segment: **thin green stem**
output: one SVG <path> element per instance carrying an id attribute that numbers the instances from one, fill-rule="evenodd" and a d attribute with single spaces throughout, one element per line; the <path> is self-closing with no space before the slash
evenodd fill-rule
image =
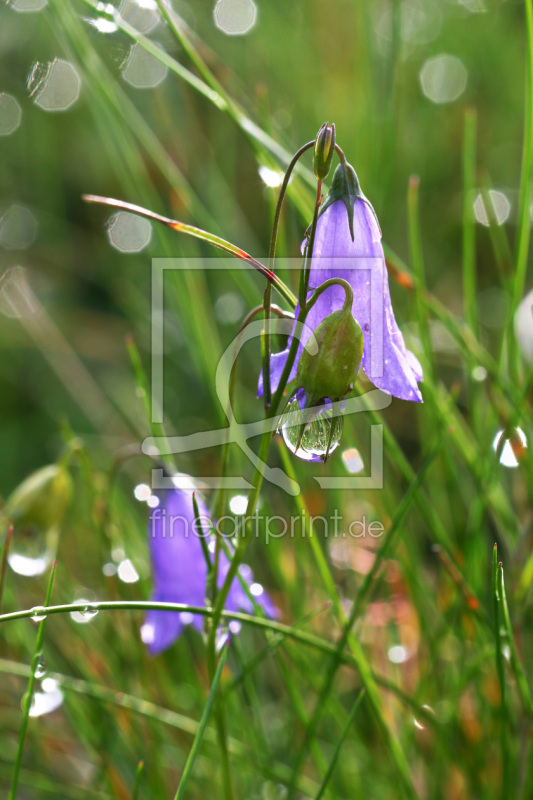
<path id="1" fill-rule="evenodd" d="M 34 695 L 36 680 L 36 675 L 42 655 L 42 649 L 44 638 L 47 616 L 43 614 L 43 618 L 40 619 L 31 666 L 31 670 L 29 678 L 27 691 L 24 697 L 22 706 L 23 710 L 16 755 L 12 773 L 12 777 L 8 800 L 15 800 L 16 796 L 24 746 L 29 721 L 29 717 Z M 52 593 L 56 568 L 56 562 L 54 562 L 50 575 L 47 590 L 45 602 L 45 607 L 49 605 Z"/>
<path id="2" fill-rule="evenodd" d="M 227 654 L 227 644 L 222 651 L 215 674 L 212 681 L 210 690 L 194 740 L 186 762 L 180 782 L 175 796 L 175 800 L 183 800 L 192 771 L 201 746 L 213 704 L 218 691 L 220 680 L 225 663 Z M 231 786 L 227 786 L 225 782 L 225 797 L 233 797 L 233 792 Z M 228 779 L 224 770 L 224 779 Z"/>
<path id="3" fill-rule="evenodd" d="M 82 199 L 86 202 L 124 210 L 161 223 L 175 231 L 183 233 L 211 244 L 229 254 L 251 265 L 271 283 L 292 308 L 296 307 L 297 301 L 295 296 L 279 277 L 245 251 L 222 238 L 194 226 L 163 216 L 137 205 L 116 199 L 92 195 L 83 195 Z"/>
<path id="4" fill-rule="evenodd" d="M 514 314 L 523 296 L 526 278 L 531 222 L 530 216 L 531 188 L 531 176 L 533 153 L 533 9 L 532 0 L 524 0 L 526 21 L 526 36 L 527 50 L 524 109 L 524 127 L 519 196 L 518 221 L 518 239 L 512 308 L 510 318 L 514 321 Z M 513 331 L 511 327 L 509 333 L 510 361 L 511 376 L 516 379 L 517 368 L 516 361 L 516 349 Z"/>
<path id="5" fill-rule="evenodd" d="M 463 309 L 464 317 L 473 332 L 477 334 L 477 310 L 475 232 L 474 201 L 476 178 L 476 133 L 477 119 L 476 108 L 466 108 L 464 118 L 463 151 L 463 213 L 462 217 L 463 225 L 463 251 L 462 255 L 463 289 Z"/>
<path id="6" fill-rule="evenodd" d="M 293 169 L 303 154 L 315 144 L 314 140 L 307 143 L 298 150 L 292 159 L 286 171 L 279 193 L 275 211 L 270 246 L 268 268 L 272 274 L 274 270 L 274 260 L 282 208 Z M 271 355 L 270 327 L 272 286 L 271 281 L 267 281 L 264 296 L 264 313 L 265 323 L 263 357 L 263 389 L 265 410 L 270 407 L 271 401 L 270 363 Z"/>

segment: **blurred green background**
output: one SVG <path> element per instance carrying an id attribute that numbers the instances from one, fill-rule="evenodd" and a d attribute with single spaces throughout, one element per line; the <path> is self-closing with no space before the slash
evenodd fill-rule
<path id="1" fill-rule="evenodd" d="M 375 596 L 358 618 L 356 631 L 373 671 L 383 678 L 384 719 L 410 765 L 412 790 L 401 784 L 384 734 L 365 698 L 342 752 L 326 796 L 392 798 L 532 797 L 533 781 L 530 752 L 531 708 L 514 666 L 506 671 L 507 705 L 502 708 L 492 623 L 491 556 L 495 540 L 509 570 L 509 594 L 519 658 L 531 664 L 531 463 L 526 448 L 516 446 L 513 468 L 499 462 L 492 443 L 500 430 L 531 432 L 530 373 L 524 360 L 508 378 L 516 245 L 525 218 L 519 197 L 527 50 L 524 4 L 513 0 L 328 0 L 218 0 L 173 1 L 181 37 L 176 37 L 152 0 L 115 0 L 119 18 L 92 0 L 11 0 L 0 7 L 0 494 L 4 499 L 30 472 L 55 461 L 67 442 L 83 449 L 72 461 L 74 493 L 59 542 L 55 600 L 147 599 L 150 589 L 145 506 L 133 498 L 134 487 L 149 482 L 151 464 L 138 457 L 122 462 L 110 483 L 110 464 L 151 432 L 125 342 L 132 335 L 146 372 L 150 370 L 151 258 L 217 256 L 208 246 L 133 217 L 82 202 L 82 193 L 117 197 L 214 232 L 261 258 L 267 255 L 274 207 L 285 161 L 329 119 L 378 216 L 394 272 L 422 274 L 408 226 L 408 178 L 418 174 L 420 222 L 426 282 L 434 306 L 390 278 L 397 321 L 425 367 L 425 404 L 418 408 L 397 400 L 379 418 L 385 425 L 385 490 L 321 495 L 312 476 L 350 474 L 341 451 L 357 449 L 368 470 L 371 417 L 347 420 L 341 448 L 326 466 L 295 465 L 309 511 L 381 520 L 388 530 L 407 489 L 438 437 L 446 439 L 371 588 Z M 139 797 L 173 797 L 208 691 L 202 639 L 192 633 L 155 661 L 147 657 L 139 637 L 140 613 L 102 612 L 93 620 L 57 616 L 47 622 L 45 671 L 62 674 L 62 707 L 29 722 L 19 797 L 132 797 L 138 760 L 146 761 Z M 224 683 L 238 796 L 266 800 L 316 796 L 362 682 L 358 672 L 341 666 L 312 735 L 309 726 L 331 661 L 326 654 L 246 628 L 233 647 Z M 214 389 L 214 368 L 248 310 L 262 301 L 261 277 L 230 271 L 172 276 L 165 297 L 165 422 L 168 432 L 184 434 L 224 424 Z M 305 539 L 252 544 L 247 558 L 289 624 L 320 608 L 309 628 L 329 642 L 341 635 L 327 586 Z M 25 670 L 33 652 L 36 625 L 23 619 L 1 626 L 0 779 L 8 787 L 18 738 Z M 338 601 L 348 609 L 376 557 L 380 542 L 322 543 Z M 291 184 L 277 254 L 296 258 L 313 206 L 313 183 L 302 171 Z M 191 798 L 222 796 L 214 731 L 210 729 L 188 790 Z M 261 416 L 255 393 L 260 364 L 259 344 L 247 345 L 239 368 L 237 408 L 242 419 Z M 2 608 L 4 612 L 43 603 L 47 574 L 28 578 L 9 570 Z M 215 449 L 186 455 L 176 466 L 195 476 L 218 474 L 221 453 Z M 463 321 L 464 236 L 475 239 L 475 255 L 465 257 L 477 272 L 467 330 Z M 260 508 L 284 515 L 294 514 L 288 497 L 266 485 Z M 476 111 L 475 147 L 464 147 L 465 108 Z M 251 467 L 232 450 L 232 473 Z M 175 61 L 145 54 L 153 42 Z M 464 193 L 464 163 L 475 181 Z"/>

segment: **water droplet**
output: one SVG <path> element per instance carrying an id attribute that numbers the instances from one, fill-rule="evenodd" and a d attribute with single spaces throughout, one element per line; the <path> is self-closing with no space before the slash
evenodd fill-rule
<path id="1" fill-rule="evenodd" d="M 90 622 L 97 614 L 98 610 L 93 607 L 85 598 L 80 598 L 75 601 L 80 606 L 78 610 L 70 612 L 70 615 L 73 620 L 78 623 L 83 624 Z"/>
<path id="2" fill-rule="evenodd" d="M 34 668 L 34 674 L 37 679 L 44 678 L 46 672 L 44 659 L 43 659 L 42 655 L 38 655 Z"/>
<path id="3" fill-rule="evenodd" d="M 32 608 L 32 612 L 31 619 L 36 622 L 42 621 L 46 616 L 46 610 L 44 606 L 37 606 Z"/>
<path id="4" fill-rule="evenodd" d="M 495 452 L 500 451 L 500 464 L 509 468 L 518 468 L 519 462 L 523 457 L 528 446 L 526 437 L 524 431 L 518 427 L 509 432 L 502 430 L 497 433 L 493 442 L 493 448 Z M 502 436 L 505 440 L 502 447 Z"/>
<path id="5" fill-rule="evenodd" d="M 15 527 L 8 558 L 8 564 L 15 573 L 27 577 L 35 577 L 44 573 L 51 563 L 54 555 L 53 540 L 55 534 L 51 531 L 47 532 L 35 527 Z"/>
<path id="6" fill-rule="evenodd" d="M 297 400 L 293 399 L 289 403 L 280 421 L 281 432 L 285 443 L 291 452 L 304 461 L 324 461 L 339 445 L 343 428 L 343 417 L 339 415 L 334 416 L 331 403 L 326 404 L 305 423 L 305 418 Z"/>
<path id="7" fill-rule="evenodd" d="M 41 716 L 50 713 L 60 707 L 63 701 L 63 693 L 59 688 L 56 681 L 52 681 L 55 685 L 44 691 L 44 685 L 46 681 L 43 681 L 43 691 L 37 692 L 33 695 L 32 702 L 28 716 L 35 717 Z"/>

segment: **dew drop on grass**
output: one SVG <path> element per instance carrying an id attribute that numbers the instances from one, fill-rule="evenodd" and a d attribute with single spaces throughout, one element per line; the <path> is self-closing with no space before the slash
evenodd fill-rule
<path id="1" fill-rule="evenodd" d="M 343 427 L 343 416 L 334 416 L 331 405 L 326 405 L 305 423 L 304 415 L 300 408 L 297 400 L 293 399 L 289 403 L 280 423 L 280 429 L 285 443 L 291 452 L 304 461 L 324 461 L 338 446 L 341 439 Z"/>
<path id="2" fill-rule="evenodd" d="M 42 621 L 46 616 L 46 610 L 44 606 L 37 606 L 32 608 L 31 613 L 31 619 L 36 622 Z"/>
<path id="3" fill-rule="evenodd" d="M 43 574 L 50 565 L 53 559 L 53 550 L 51 546 L 52 532 L 35 527 L 21 527 L 15 528 L 8 556 L 8 563 L 12 570 L 18 574 L 27 577 L 35 577 Z"/>
<path id="4" fill-rule="evenodd" d="M 89 622 L 97 615 L 98 611 L 86 598 L 80 598 L 75 601 L 79 606 L 78 610 L 70 612 L 71 617 L 76 623 L 84 624 Z"/>

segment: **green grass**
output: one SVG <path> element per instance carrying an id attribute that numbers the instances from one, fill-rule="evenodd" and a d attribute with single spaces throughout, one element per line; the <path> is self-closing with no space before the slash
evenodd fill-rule
<path id="1" fill-rule="evenodd" d="M 1 216 L 13 203 L 29 207 L 38 225 L 35 238 L 7 248 L 0 220 L 0 493 L 4 499 L 34 470 L 67 457 L 76 490 L 54 547 L 57 560 L 52 599 L 46 595 L 50 569 L 31 579 L 8 568 L 1 582 L 0 655 L 0 791 L 13 798 L 243 798 L 257 800 L 384 798 L 527 800 L 533 791 L 531 667 L 533 660 L 531 519 L 533 468 L 529 449 L 516 447 L 519 467 L 505 468 L 492 444 L 498 431 L 533 433 L 532 372 L 514 336 L 514 315 L 530 285 L 533 32 L 531 2 L 319 2 L 312 0 L 258 2 L 257 24 L 246 36 L 226 36 L 213 24 L 213 2 L 174 0 L 175 14 L 157 0 L 163 19 L 150 31 L 143 24 L 151 14 L 127 0 L 115 34 L 101 34 L 86 21 L 99 15 L 94 0 L 50 0 L 42 12 L 22 14 L 6 2 L 0 9 L 0 91 L 15 96 L 22 110 L 20 127 L 2 140 Z M 183 435 L 227 424 L 215 390 L 216 364 L 239 330 L 241 319 L 230 315 L 232 303 L 245 315 L 264 302 L 265 278 L 254 270 L 190 270 L 165 276 L 164 426 L 151 418 L 151 258 L 217 258 L 212 244 L 225 240 L 267 265 L 278 190 L 262 183 L 259 167 L 281 172 L 326 119 L 335 122 L 338 140 L 381 220 L 396 318 L 424 367 L 423 406 L 394 400 L 389 408 L 346 417 L 342 444 L 324 467 L 293 459 L 279 438 L 252 445 L 301 487 L 294 498 L 254 474 L 252 465 L 235 445 L 175 455 L 176 469 L 195 476 L 242 475 L 254 486 L 249 503 L 263 515 L 304 516 L 293 536 L 268 539 L 264 524 L 239 552 L 279 607 L 280 620 L 223 611 L 223 598 L 204 609 L 206 638 L 189 630 L 170 650 L 151 660 L 138 634 L 151 589 L 146 533 L 147 507 L 132 496 L 136 485 L 150 482 L 151 461 L 139 452 L 144 437 Z M 82 202 L 82 194 L 115 197 L 209 232 L 210 240 L 189 237 L 153 222 L 150 243 L 139 252 L 124 253 L 111 245 L 105 225 L 114 211 Z M 298 258 L 303 235 L 312 218 L 316 187 L 310 153 L 295 168 L 281 216 L 276 256 Z M 57 57 L 73 63 L 81 81 L 80 97 L 68 110 L 52 113 L 37 106 L 25 87 L 30 70 Z M 383 426 L 384 487 L 322 491 L 314 478 L 348 477 L 341 453 L 356 447 L 369 476 L 372 426 Z M 453 102 L 435 104 L 421 91 L 420 72 L 426 60 L 443 53 L 459 57 L 467 70 L 466 90 Z M 261 419 L 263 403 L 254 396 L 263 359 L 257 339 L 240 352 L 232 392 L 237 420 Z M 137 89 L 123 79 L 120 68 L 134 45 L 168 70 L 156 88 Z M 354 520 L 383 523 L 382 538 L 325 538 L 319 518 L 338 510 L 345 528 Z M 39 717 L 29 716 L 31 695 L 43 693 L 42 670 L 64 693 L 60 708 Z M 242 623 L 241 633 L 220 656 L 214 636 L 217 617 Z M 279 268 L 288 291 L 271 299 L 287 311 L 299 288 L 296 273 Z M 490 191 L 504 192 L 511 209 L 503 225 L 492 217 Z M 235 492 L 207 493 L 207 503 L 221 515 Z M 115 572 L 127 558 L 140 578 L 127 584 Z M 14 290 L 12 267 L 24 267 L 28 286 Z M 490 224 L 479 224 L 472 208 L 481 195 Z M 49 609 L 38 627 L 31 618 L 46 596 Z M 81 601 L 99 613 L 75 621 Z M 7 540 L 8 522 L 1 516 L 0 545 Z M 15 526 L 10 553 L 21 546 Z"/>

